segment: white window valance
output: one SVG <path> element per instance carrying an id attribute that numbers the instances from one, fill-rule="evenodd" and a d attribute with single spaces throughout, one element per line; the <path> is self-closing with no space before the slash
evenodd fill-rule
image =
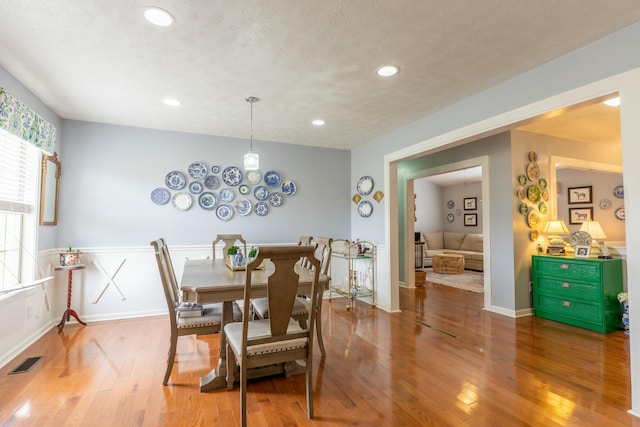
<path id="1" fill-rule="evenodd" d="M 0 87 L 0 128 L 4 129 L 16 136 L 50 154 L 54 152 L 55 146 L 56 129 L 53 125 L 44 119 L 5 90 L 4 88 Z"/>

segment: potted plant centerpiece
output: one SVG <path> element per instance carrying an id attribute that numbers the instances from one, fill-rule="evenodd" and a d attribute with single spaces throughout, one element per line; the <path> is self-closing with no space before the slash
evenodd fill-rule
<path id="1" fill-rule="evenodd" d="M 60 266 L 75 266 L 81 264 L 81 254 L 80 250 L 74 249 L 71 245 L 65 251 L 60 252 Z"/>

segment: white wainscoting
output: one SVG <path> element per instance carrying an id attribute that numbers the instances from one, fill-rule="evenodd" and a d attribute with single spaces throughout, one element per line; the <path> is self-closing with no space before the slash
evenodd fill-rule
<path id="1" fill-rule="evenodd" d="M 91 322 L 160 315 L 168 312 L 152 246 L 135 247 L 80 248 L 85 269 L 72 272 L 73 281 L 71 306 L 82 320 L 88 323 L 87 327 L 91 327 Z M 48 331 L 58 324 L 66 307 L 67 295 L 67 272 L 54 270 L 59 263 L 59 250 L 40 251 L 38 258 L 39 277 L 53 276 L 53 280 L 29 289 L 16 292 L 0 300 L 0 312 L 3 320 L 0 324 L 0 366 L 4 366 Z M 213 257 L 211 245 L 185 246 L 169 246 L 176 276 L 180 280 L 185 259 L 193 259 Z M 379 283 L 380 278 L 385 277 L 381 272 L 381 262 L 377 262 L 376 291 L 387 288 Z M 216 258 L 222 257 L 221 247 L 217 246 Z M 67 326 L 76 323 L 72 316 Z M 384 253 L 382 248 L 378 246 L 378 254 Z"/>

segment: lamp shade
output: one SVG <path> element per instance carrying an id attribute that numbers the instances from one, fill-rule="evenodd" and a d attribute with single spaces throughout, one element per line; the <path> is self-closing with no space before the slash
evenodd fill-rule
<path id="1" fill-rule="evenodd" d="M 546 224 L 543 230 L 543 234 L 557 236 L 570 234 L 569 230 L 565 224 L 563 220 L 549 220 Z"/>
<path id="2" fill-rule="evenodd" d="M 607 237 L 598 221 L 589 220 L 591 221 L 586 221 L 582 223 L 580 230 L 586 232 L 590 235 L 592 239 L 597 240 L 601 240 Z"/>

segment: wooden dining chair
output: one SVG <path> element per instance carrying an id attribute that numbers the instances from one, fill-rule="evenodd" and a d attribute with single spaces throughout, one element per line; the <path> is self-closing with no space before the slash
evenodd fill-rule
<path id="1" fill-rule="evenodd" d="M 299 237 L 298 245 L 305 246 L 313 246 L 311 242 L 312 242 L 313 238 L 312 236 L 306 236 L 304 235 Z M 308 268 L 309 266 L 308 260 L 305 258 L 301 258 L 299 264 L 303 266 Z"/>
<path id="2" fill-rule="evenodd" d="M 224 242 L 224 246 L 222 250 L 223 259 L 227 256 L 227 252 L 228 248 L 235 245 L 237 246 L 237 243 L 241 243 L 243 246 L 243 256 L 248 256 L 246 241 L 241 234 L 218 234 L 214 240 L 212 244 L 213 254 L 213 259 L 216 259 L 216 244 L 220 242 Z"/>
<path id="3" fill-rule="evenodd" d="M 288 245 L 260 247 L 256 257 L 246 268 L 244 299 L 245 305 L 249 304 L 251 297 L 252 271 L 267 259 L 272 263 L 275 270 L 267 279 L 267 297 L 270 317 L 266 319 L 253 319 L 246 312 L 241 323 L 230 323 L 224 326 L 227 342 L 227 384 L 229 389 L 233 387 L 237 364 L 240 372 L 240 417 L 242 426 L 246 426 L 247 369 L 306 359 L 306 394 L 308 419 L 313 417 L 312 356 L 313 331 L 315 320 L 315 311 L 311 309 L 307 323 L 308 328 L 303 328 L 291 318 L 292 309 L 298 292 L 299 273 L 303 271 L 312 272 L 312 303 L 316 301 L 320 267 L 320 262 L 313 257 L 313 247 L 307 246 Z M 313 267 L 313 271 L 297 265 L 301 257 L 308 257 Z"/>
<path id="4" fill-rule="evenodd" d="M 324 275 L 328 275 L 331 259 L 333 238 L 318 237 L 314 242 L 312 246 L 314 248 L 313 259 L 320 261 L 320 273 Z M 300 323 L 301 327 L 306 328 L 306 324 L 312 304 L 312 300 L 309 295 L 303 295 L 296 298 L 292 312 L 292 318 Z M 326 288 L 320 286 L 318 289 L 319 294 L 316 303 L 316 333 L 318 342 L 322 357 L 326 357 L 326 352 L 323 341 L 321 322 L 321 316 L 323 296 Z M 257 298 L 251 300 L 251 310 L 255 318 L 269 318 L 269 310 L 266 298 Z M 306 266 L 312 264 L 307 260 Z M 326 284 L 329 286 L 329 279 Z"/>
<path id="5" fill-rule="evenodd" d="M 180 317 L 177 308 L 181 301 L 179 288 L 176 280 L 170 255 L 164 237 L 150 242 L 153 247 L 163 287 L 169 314 L 171 332 L 166 371 L 163 381 L 163 385 L 167 385 L 170 377 L 175 359 L 178 337 L 186 335 L 197 334 L 204 335 L 219 332 L 221 328 L 222 318 L 222 304 L 210 304 L 205 307 L 202 317 Z M 233 311 L 235 320 L 240 320 L 241 314 L 240 309 L 236 306 Z"/>

